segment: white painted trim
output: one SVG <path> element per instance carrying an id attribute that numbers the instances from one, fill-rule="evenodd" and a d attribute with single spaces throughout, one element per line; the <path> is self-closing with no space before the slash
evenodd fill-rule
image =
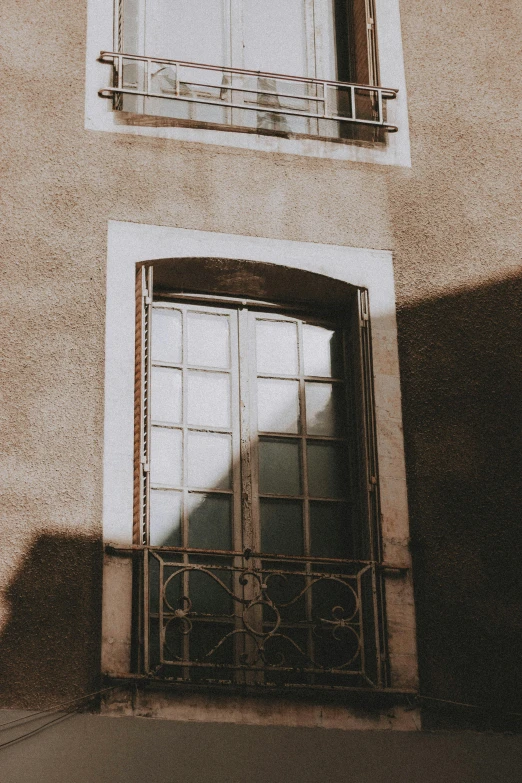
<path id="1" fill-rule="evenodd" d="M 410 564 L 408 549 L 408 518 L 402 430 L 392 252 L 388 251 L 234 235 L 141 224 L 111 221 L 108 228 L 105 402 L 105 429 L 103 527 L 104 541 L 116 545 L 129 545 L 132 541 L 134 414 L 135 270 L 137 263 L 165 258 L 200 257 L 224 258 L 267 263 L 310 271 L 368 289 L 371 313 L 379 460 L 381 483 L 382 528 L 386 561 L 398 564 Z M 119 559 L 107 558 L 104 581 L 102 665 L 104 670 L 115 673 L 129 671 L 130 631 L 130 565 Z M 394 683 L 413 688 L 416 681 L 416 661 L 412 581 L 394 578 L 387 595 L 387 611 Z"/>
<path id="2" fill-rule="evenodd" d="M 88 0 L 85 115 L 85 128 L 94 130 L 172 139 L 182 141 L 193 141 L 220 146 L 227 146 L 258 151 L 301 155 L 312 157 L 411 167 L 407 103 L 400 22 L 399 0 L 375 0 L 376 8 L 380 77 L 382 86 L 399 89 L 397 99 L 388 101 L 388 123 L 398 126 L 399 132 L 387 135 L 387 144 L 385 148 L 375 148 L 309 139 L 287 139 L 251 134 L 193 128 L 128 126 L 118 123 L 118 112 L 112 111 L 111 101 L 98 96 L 99 90 L 110 86 L 111 66 L 97 62 L 101 50 L 112 51 L 114 43 L 113 34 L 114 17 L 113 0 Z"/>

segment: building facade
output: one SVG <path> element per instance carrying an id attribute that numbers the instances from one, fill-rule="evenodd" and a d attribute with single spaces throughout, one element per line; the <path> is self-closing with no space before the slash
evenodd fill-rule
<path id="1" fill-rule="evenodd" d="M 49 7 L 5 1 L 2 12 L 4 34 L 3 147 L 3 518 L 0 694 L 5 717 L 6 783 L 29 779 L 43 769 L 46 780 L 195 780 L 267 777 L 344 780 L 350 767 L 360 780 L 435 778 L 442 756 L 448 780 L 514 780 L 520 739 L 499 734 L 519 730 L 521 717 L 519 526 L 520 230 L 517 43 L 522 16 L 514 1 L 471 3 L 385 0 L 200 0 L 60 0 Z M 187 759 L 181 748 L 198 744 L 207 749 Z M 465 729 L 500 731 L 479 741 Z"/>

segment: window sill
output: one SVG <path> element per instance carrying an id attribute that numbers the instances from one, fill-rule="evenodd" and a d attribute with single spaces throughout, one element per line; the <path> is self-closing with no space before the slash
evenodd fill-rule
<path id="1" fill-rule="evenodd" d="M 154 719 L 209 723 L 234 723 L 244 725 L 291 726 L 346 730 L 373 730 L 417 731 L 420 721 L 420 711 L 415 702 L 416 691 L 390 689 L 377 691 L 350 690 L 346 689 L 316 692 L 310 689 L 225 686 L 175 683 L 133 675 L 105 675 L 105 682 L 114 689 L 104 696 L 100 705 L 100 713 L 108 716 L 146 717 Z"/>
<path id="2" fill-rule="evenodd" d="M 386 150 L 386 140 L 371 142 L 359 139 L 323 137 L 316 135 L 298 134 L 275 130 L 222 125 L 192 120 L 187 120 L 144 114 L 137 114 L 130 112 L 117 111 L 115 115 L 115 124 L 123 126 L 130 126 L 142 128 L 183 128 L 198 129 L 226 133 L 247 134 L 253 136 L 267 137 L 305 142 L 314 141 L 336 145 L 358 146 L 370 150 Z"/>
<path id="3" fill-rule="evenodd" d="M 146 115 L 133 115 L 122 122 L 121 113 L 107 109 L 107 102 L 96 96 L 101 105 L 94 113 L 88 114 L 85 126 L 87 130 L 92 130 L 174 140 L 182 142 L 192 142 L 220 147 L 227 147 L 258 152 L 288 154 L 316 158 L 410 167 L 409 146 L 403 148 L 401 131 L 392 135 L 387 144 L 338 139 L 333 141 L 315 137 L 292 136 L 275 131 L 261 132 L 254 128 L 252 133 L 245 129 L 231 130 L 227 127 L 209 128 L 197 123 L 193 126 L 174 124 L 166 118 L 152 118 L 155 122 L 147 124 L 151 118 Z"/>

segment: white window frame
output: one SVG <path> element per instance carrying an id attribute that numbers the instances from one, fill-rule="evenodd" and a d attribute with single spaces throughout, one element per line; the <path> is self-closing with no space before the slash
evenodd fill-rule
<path id="1" fill-rule="evenodd" d="M 405 166 L 411 166 L 406 90 L 400 22 L 399 0 L 375 0 L 379 59 L 380 81 L 382 85 L 399 90 L 396 99 L 387 102 L 387 122 L 398 127 L 398 132 L 389 134 L 385 145 L 368 146 L 317 139 L 291 139 L 230 131 L 180 127 L 152 127 L 122 124 L 110 101 L 99 96 L 98 91 L 110 87 L 111 67 L 98 61 L 101 51 L 112 51 L 114 46 L 115 20 L 113 0 L 88 0 L 86 73 L 85 128 L 94 130 L 155 137 L 233 147 L 266 152 L 276 152 L 314 157 Z M 328 45 L 318 47 L 318 68 L 328 69 Z M 322 34 L 316 29 L 315 39 L 320 40 Z M 316 0 L 319 5 L 324 1 Z"/>
<path id="2" fill-rule="evenodd" d="M 302 75 L 313 77 L 318 77 L 335 79 L 333 55 L 333 42 L 329 40 L 328 27 L 328 15 L 327 0 L 304 0 L 305 28 L 307 56 L 307 73 Z M 242 0 L 225 0 L 225 16 L 229 18 L 225 32 L 228 39 L 227 54 L 226 60 L 222 65 L 245 69 L 243 39 L 244 35 L 243 26 Z M 147 56 L 155 53 L 145 51 L 144 32 L 145 21 L 143 10 L 144 0 L 141 0 L 140 11 L 138 21 L 140 44 L 136 54 Z M 114 51 L 118 51 L 118 31 L 114 29 Z"/>
<path id="3" fill-rule="evenodd" d="M 135 300 L 136 264 L 166 258 L 206 257 L 250 260 L 314 272 L 367 289 L 372 313 L 372 343 L 377 443 L 379 465 L 383 552 L 384 560 L 396 567 L 412 567 L 408 546 L 408 516 L 402 430 L 392 253 L 384 251 L 242 236 L 110 221 L 108 235 L 106 349 L 103 532 L 105 544 L 128 548 L 133 540 Z M 103 597 L 102 672 L 115 676 L 130 672 L 131 634 L 132 571 L 128 558 L 105 557 Z M 417 687 L 417 662 L 411 570 L 402 574 L 386 577 L 386 607 L 390 675 L 393 688 L 411 690 Z"/>

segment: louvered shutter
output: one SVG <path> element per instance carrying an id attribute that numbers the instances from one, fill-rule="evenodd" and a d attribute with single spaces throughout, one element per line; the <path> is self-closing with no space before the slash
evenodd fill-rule
<path id="1" fill-rule="evenodd" d="M 352 311 L 352 320 L 349 343 L 350 351 L 349 359 L 353 374 L 354 429 L 357 434 L 356 453 L 354 457 L 357 467 L 354 473 L 354 480 L 359 484 L 354 495 L 360 498 L 359 516 L 360 526 L 359 556 L 364 559 L 380 560 L 378 480 L 376 428 L 374 405 L 373 377 L 368 292 L 364 289 L 357 289 L 355 306 Z"/>
<path id="2" fill-rule="evenodd" d="M 357 434 L 356 453 L 355 457 L 358 469 L 353 471 L 358 487 L 359 509 L 359 558 L 373 562 L 361 578 L 362 590 L 362 612 L 364 629 L 364 651 L 366 675 L 374 686 L 383 687 L 388 681 L 384 607 L 384 587 L 383 574 L 377 563 L 382 562 L 376 430 L 374 399 L 371 333 L 368 292 L 364 289 L 357 289 L 355 305 L 352 310 L 352 321 L 350 333 L 350 359 L 354 383 L 354 428 Z"/>
<path id="3" fill-rule="evenodd" d="M 152 287 L 152 267 L 141 266 L 137 269 L 136 278 L 135 382 L 134 440 L 135 444 L 134 471 L 134 515 L 133 534 L 134 544 L 139 545 L 148 543 L 148 513 L 150 445 L 149 398 L 150 370 L 150 330 Z"/>

